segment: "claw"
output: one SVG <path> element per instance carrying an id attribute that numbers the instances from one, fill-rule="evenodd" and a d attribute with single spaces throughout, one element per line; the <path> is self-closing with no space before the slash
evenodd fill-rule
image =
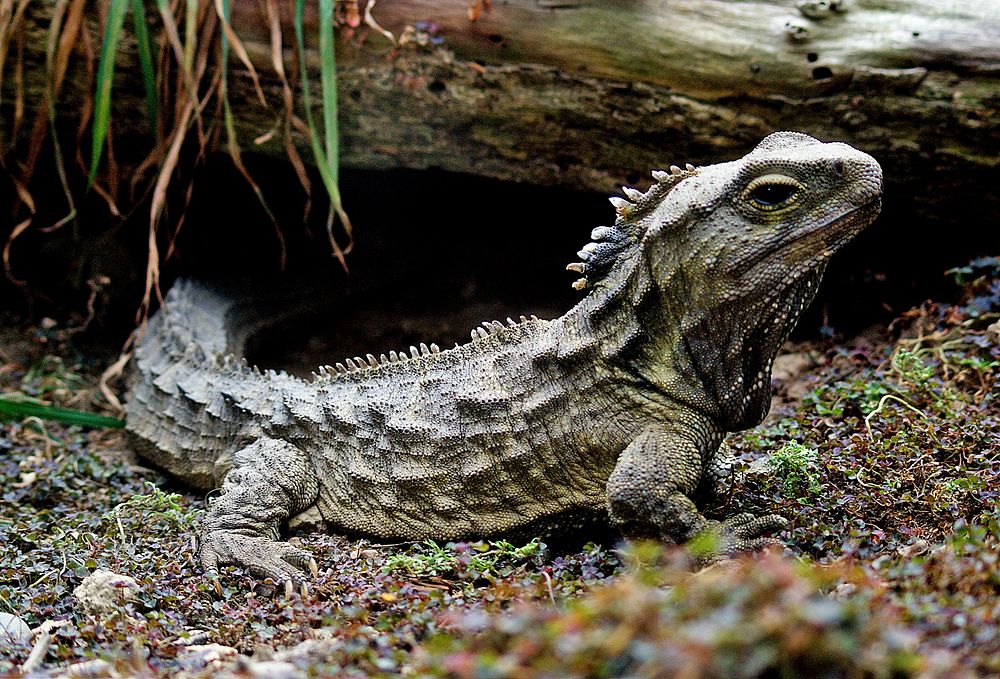
<path id="1" fill-rule="evenodd" d="M 294 593 L 294 587 L 292 581 L 288 579 L 284 581 L 284 586 L 286 598 L 291 598 Z"/>
<path id="2" fill-rule="evenodd" d="M 318 566 L 314 558 L 310 558 L 307 564 L 310 572 L 314 578 L 319 576 L 318 570 Z"/>
<path id="3" fill-rule="evenodd" d="M 303 581 L 300 586 L 300 594 L 303 599 L 309 597 L 309 591 L 307 583 Z"/>

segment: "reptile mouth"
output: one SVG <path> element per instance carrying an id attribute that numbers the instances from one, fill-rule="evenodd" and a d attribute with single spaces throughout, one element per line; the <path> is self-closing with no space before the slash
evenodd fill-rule
<path id="1" fill-rule="evenodd" d="M 782 249 L 808 239 L 815 235 L 838 234 L 848 229 L 842 227 L 850 227 L 862 221 L 869 224 L 881 210 L 881 196 L 878 196 L 868 202 L 849 211 L 831 222 L 800 232 L 782 245 Z"/>
<path id="2" fill-rule="evenodd" d="M 829 245 L 834 251 L 838 250 L 855 236 L 875 219 L 881 211 L 881 195 L 846 213 L 837 219 L 823 227 L 812 229 L 794 238 L 788 245 L 793 245 L 809 240 L 811 236 L 821 238 L 828 235 L 833 242 Z"/>
<path id="3" fill-rule="evenodd" d="M 832 236 L 847 235 L 844 240 L 831 245 L 832 249 L 838 249 L 855 235 L 860 229 L 852 230 L 852 227 L 860 223 L 867 225 L 876 218 L 881 209 L 881 194 L 867 202 L 845 213 L 833 221 L 799 232 L 789 239 L 782 241 L 775 250 L 758 254 L 752 258 L 738 264 L 739 268 L 744 270 L 755 267 L 762 261 L 771 260 L 778 252 L 785 252 L 797 245 L 812 238 L 822 237 L 828 234 Z"/>

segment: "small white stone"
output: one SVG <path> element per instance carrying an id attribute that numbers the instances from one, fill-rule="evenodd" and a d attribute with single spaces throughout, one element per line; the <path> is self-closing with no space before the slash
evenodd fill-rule
<path id="1" fill-rule="evenodd" d="M 73 593 L 84 613 L 98 614 L 118 610 L 127 602 L 135 600 L 139 587 L 138 583 L 131 577 L 104 570 L 97 570 L 82 581 L 80 585 L 76 587 Z"/>
<path id="2" fill-rule="evenodd" d="M 179 659 L 186 664 L 190 666 L 196 666 L 200 669 L 213 664 L 220 664 L 226 659 L 238 655 L 237 649 L 227 646 L 214 643 L 189 646 L 179 654 Z"/>
<path id="3" fill-rule="evenodd" d="M 22 619 L 12 614 L 0 612 L 0 647 L 9 644 L 17 643 L 29 639 L 31 635 L 31 629 Z"/>
<path id="4" fill-rule="evenodd" d="M 259 662 L 251 662 L 247 669 L 251 677 L 262 679 L 305 679 L 307 674 L 291 663 L 273 660 Z"/>

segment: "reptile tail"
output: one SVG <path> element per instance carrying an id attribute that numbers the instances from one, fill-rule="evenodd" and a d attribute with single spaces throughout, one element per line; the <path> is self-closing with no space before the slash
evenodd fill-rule
<path id="1" fill-rule="evenodd" d="M 223 393 L 231 374 L 249 370 L 235 356 L 241 356 L 246 332 L 240 332 L 236 302 L 219 288 L 188 280 L 178 280 L 168 293 L 162 307 L 149 321 L 136 349 L 126 408 L 126 427 L 132 448 L 148 461 L 192 486 L 207 489 L 217 487 L 228 468 L 228 457 L 232 453 L 237 432 L 222 417 Z"/>

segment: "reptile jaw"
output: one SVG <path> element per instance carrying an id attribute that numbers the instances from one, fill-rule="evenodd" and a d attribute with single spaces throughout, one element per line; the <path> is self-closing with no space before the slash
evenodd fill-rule
<path id="1" fill-rule="evenodd" d="M 799 232 L 792 238 L 782 241 L 777 249 L 758 253 L 747 259 L 735 263 L 735 268 L 744 271 L 755 269 L 762 262 L 772 262 L 777 253 L 787 253 L 807 242 L 827 236 L 835 237 L 836 242 L 831 243 L 821 252 L 816 253 L 808 259 L 819 257 L 827 258 L 877 217 L 881 210 L 881 194 L 866 203 L 851 210 L 834 220 Z"/>
<path id="2" fill-rule="evenodd" d="M 880 214 L 882 202 L 880 194 L 876 197 L 844 214 L 836 219 L 823 225 L 802 231 L 786 242 L 782 244 L 780 250 L 786 250 L 815 238 L 828 236 L 835 240 L 821 253 L 827 258 L 873 221 Z"/>

